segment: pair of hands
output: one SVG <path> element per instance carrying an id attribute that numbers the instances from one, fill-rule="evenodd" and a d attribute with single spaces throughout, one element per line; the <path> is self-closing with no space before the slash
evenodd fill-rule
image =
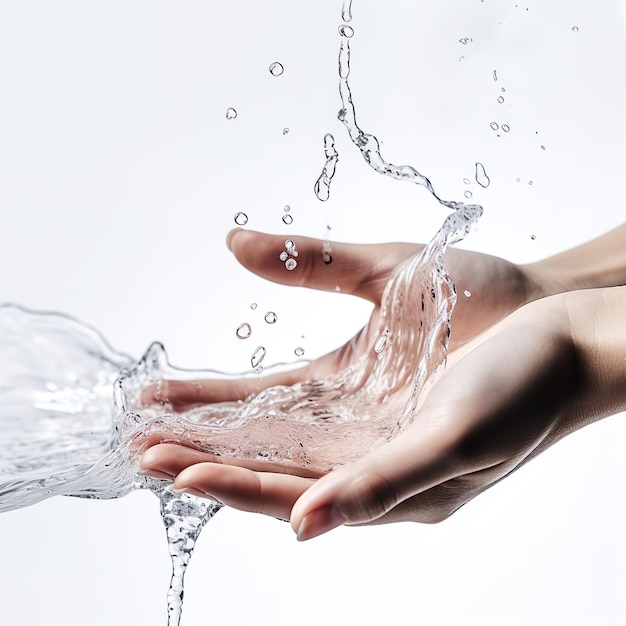
<path id="1" fill-rule="evenodd" d="M 295 469 L 264 465 L 262 461 L 218 458 L 181 445 L 156 444 L 142 455 L 141 470 L 151 476 L 175 478 L 175 488 L 201 496 L 211 496 L 232 507 L 289 520 L 300 541 L 312 538 L 343 524 L 381 523 L 403 521 L 438 522 L 571 431 L 615 409 L 615 402 L 600 406 L 595 395 L 605 381 L 588 366 L 598 342 L 585 343 L 585 317 L 594 306 L 594 291 L 543 297 L 563 290 L 563 286 L 529 266 L 519 266 L 495 257 L 453 249 L 446 252 L 446 265 L 460 295 L 467 289 L 472 297 L 460 296 L 452 318 L 452 332 L 447 370 L 428 394 L 418 418 L 392 441 L 325 475 L 313 477 L 294 474 Z M 298 269 L 288 273 L 276 259 L 285 238 L 236 229 L 229 236 L 229 246 L 244 267 L 271 281 L 333 291 L 338 284 L 343 291 L 367 299 L 374 305 L 370 323 L 342 347 L 298 370 L 265 378 L 263 387 L 321 379 L 354 363 L 375 342 L 383 290 L 395 268 L 421 247 L 411 244 L 353 245 L 333 243 L 333 263 L 327 266 L 321 259 L 322 241 L 298 237 Z M 168 399 L 176 409 L 193 404 L 246 398 L 253 390 L 249 382 L 227 383 L 207 380 L 189 396 L 189 386 L 170 386 Z"/>

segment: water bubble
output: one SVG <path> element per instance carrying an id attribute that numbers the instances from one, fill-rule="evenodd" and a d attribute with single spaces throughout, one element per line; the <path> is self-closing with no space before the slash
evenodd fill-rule
<path id="1" fill-rule="evenodd" d="M 350 38 L 354 35 L 354 29 L 350 26 L 342 24 L 338 28 L 339 33 L 341 36 L 349 39 Z"/>
<path id="2" fill-rule="evenodd" d="M 295 251 L 296 245 L 294 241 L 289 239 L 285 241 L 285 248 L 288 252 L 292 253 Z"/>
<path id="3" fill-rule="evenodd" d="M 498 102 L 502 104 L 503 102 L 504 104 L 504 98 L 503 96 L 499 96 L 497 99 Z"/>
<path id="4" fill-rule="evenodd" d="M 264 318 L 267 324 L 274 324 L 277 320 L 277 316 L 275 312 L 271 311 L 270 311 L 265 314 Z"/>
<path id="5" fill-rule="evenodd" d="M 281 252 L 279 257 L 281 261 L 286 261 L 289 257 L 288 253 L 284 251 L 282 252 Z"/>
<path id="6" fill-rule="evenodd" d="M 231 119 L 235 119 L 238 115 L 236 110 L 234 108 L 230 107 L 226 109 L 226 119 L 231 120 Z"/>
<path id="7" fill-rule="evenodd" d="M 289 214 L 284 214 L 282 217 L 282 221 L 287 225 L 291 225 L 293 221 L 293 217 Z"/>
<path id="8" fill-rule="evenodd" d="M 258 368 L 261 363 L 266 355 L 266 349 L 262 346 L 258 346 L 254 352 L 251 358 L 251 364 L 254 369 Z"/>
<path id="9" fill-rule="evenodd" d="M 248 216 L 244 213 L 243 212 L 239 212 L 234 215 L 234 220 L 236 224 L 242 226 L 248 223 Z"/>
<path id="10" fill-rule="evenodd" d="M 243 323 L 237 328 L 236 333 L 237 337 L 241 339 L 247 339 L 251 334 L 252 330 L 250 324 L 246 323 Z"/>
<path id="11" fill-rule="evenodd" d="M 299 357 L 303 356 L 305 352 L 305 351 L 302 347 L 298 347 L 294 350 L 294 354 Z"/>
<path id="12" fill-rule="evenodd" d="M 330 252 L 326 251 L 325 250 L 322 254 L 322 259 L 324 263 L 328 265 L 328 264 L 332 263 L 332 259 L 333 260 L 331 255 Z"/>
<path id="13" fill-rule="evenodd" d="M 490 180 L 483 165 L 479 162 L 476 162 L 475 167 L 475 180 L 481 187 L 486 188 L 490 185 Z"/>
<path id="14" fill-rule="evenodd" d="M 498 130 L 499 126 L 498 123 L 492 121 L 490 125 L 493 130 Z"/>
<path id="15" fill-rule="evenodd" d="M 270 64 L 269 69 L 270 73 L 274 76 L 279 76 L 283 74 L 284 70 L 284 69 L 283 65 L 279 62 L 275 61 Z"/>
<path id="16" fill-rule="evenodd" d="M 470 291 L 469 290 L 465 290 L 464 293 L 465 296 L 469 298 L 472 295 Z"/>
<path id="17" fill-rule="evenodd" d="M 502 127 L 501 127 L 504 132 L 508 132 L 510 131 L 510 127 L 506 124 L 503 124 Z"/>
<path id="18" fill-rule="evenodd" d="M 257 308 L 257 304 L 256 303 L 252 303 L 250 306 L 251 311 L 252 310 L 255 310 Z"/>
<path id="19" fill-rule="evenodd" d="M 469 199 L 470 198 L 473 196 L 472 192 L 470 190 L 466 190 L 464 193 L 464 196 Z"/>
<path id="20" fill-rule="evenodd" d="M 291 271 L 293 270 L 297 267 L 297 263 L 295 259 L 291 258 L 290 258 L 285 262 L 285 266 L 287 270 Z"/>
<path id="21" fill-rule="evenodd" d="M 388 338 L 388 333 L 384 333 L 386 334 L 381 335 L 377 340 L 374 347 L 374 351 L 378 354 L 380 354 L 385 348 L 387 344 Z"/>
<path id="22" fill-rule="evenodd" d="M 289 133 L 290 129 L 288 127 L 284 127 L 282 131 L 282 132 L 283 135 L 287 135 Z"/>

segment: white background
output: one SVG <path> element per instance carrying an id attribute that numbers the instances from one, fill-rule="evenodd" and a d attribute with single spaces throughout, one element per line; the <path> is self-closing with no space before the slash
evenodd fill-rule
<path id="1" fill-rule="evenodd" d="M 339 0 L 238 2 L 137 0 L 26 2 L 0 1 L 0 298 L 33 308 L 65 311 L 99 328 L 117 349 L 139 356 L 153 339 L 164 342 L 174 365 L 243 371 L 255 346 L 235 338 L 235 327 L 248 320 L 268 349 L 268 361 L 290 360 L 300 343 L 311 358 L 342 343 L 367 319 L 369 307 L 340 294 L 318 294 L 271 285 L 243 272 L 223 244 L 236 212 L 246 211 L 251 229 L 323 237 L 329 224 L 333 240 L 360 241 L 427 240 L 446 214 L 424 189 L 386 179 L 367 169 L 336 118 Z M 463 245 L 521 262 L 534 260 L 594 237 L 622 222 L 626 96 L 623 67 L 626 14 L 622 2 L 453 0 L 354 1 L 352 84 L 360 125 L 383 141 L 383 154 L 394 163 L 411 163 L 431 179 L 442 197 L 461 200 L 468 188 L 485 208 L 484 218 Z M 419 624 L 450 626 L 461 624 L 623 624 L 626 557 L 622 487 L 626 469 L 623 416 L 616 416 L 573 435 L 439 525 L 341 529 L 314 541 L 299 545 L 287 524 L 225 509 L 205 529 L 188 573 L 183 624 Z M 169 562 L 155 497 L 137 492 L 119 501 L 97 502 L 59 498 L 0 516 L 2 624 L 164 625 Z M 311 190 L 323 164 L 323 135 L 333 132 L 340 159 L 329 202 L 321 204 Z M 473 180 L 474 162 L 482 161 L 493 183 L 484 191 Z M 267 68 L 276 59 L 286 67 L 283 76 L 273 78 Z M 270 309 L 278 314 L 277 325 L 264 327 L 261 316 Z M 280 221 L 287 203 L 295 220 L 290 229 Z M 490 129 L 492 121 L 510 125 L 509 133 Z M 224 117 L 230 105 L 239 112 L 235 121 Z"/>

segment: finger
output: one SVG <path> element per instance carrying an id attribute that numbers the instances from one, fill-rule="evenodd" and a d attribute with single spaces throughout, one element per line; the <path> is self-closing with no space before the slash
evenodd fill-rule
<path id="1" fill-rule="evenodd" d="M 159 443 L 159 439 L 151 434 L 151 441 L 146 443 L 151 446 L 142 455 L 140 461 L 140 470 L 145 474 L 157 478 L 174 478 L 188 467 L 195 464 L 207 462 L 244 467 L 248 469 L 260 472 L 287 473 L 305 477 L 315 478 L 319 477 L 321 473 L 308 470 L 299 466 L 275 463 L 270 461 L 255 459 L 238 459 L 218 456 L 177 443 Z"/>
<path id="2" fill-rule="evenodd" d="M 321 240 L 298 236 L 269 235 L 253 231 L 235 229 L 228 234 L 227 244 L 242 265 L 251 271 L 269 280 L 283 284 L 335 291 L 338 286 L 342 292 L 359 296 L 378 303 L 388 279 L 389 272 L 401 262 L 422 248 L 414 244 L 373 244 L 363 245 L 339 243 L 326 243 Z M 284 252 L 296 261 L 296 268 L 290 271 L 279 257 Z M 284 246 L 287 240 L 294 241 L 296 257 Z M 333 261 L 329 262 L 326 254 L 330 254 Z"/>
<path id="3" fill-rule="evenodd" d="M 246 468 L 210 463 L 200 463 L 183 470 L 176 478 L 174 485 L 176 489 L 202 497 L 210 497 L 218 500 L 224 504 L 240 510 L 261 513 L 282 519 L 289 519 L 293 503 L 309 488 L 313 480 L 292 475 L 253 471 Z"/>
<path id="4" fill-rule="evenodd" d="M 304 367 L 266 376 L 255 375 L 248 377 L 228 379 L 204 379 L 183 381 L 171 380 L 163 380 L 149 386 L 142 391 L 141 400 L 144 405 L 161 404 L 168 404 L 176 411 L 184 410 L 199 404 L 210 404 L 243 400 L 268 388 L 276 386 L 290 386 L 303 381 L 310 380 L 322 373 L 319 364 L 312 363 Z"/>

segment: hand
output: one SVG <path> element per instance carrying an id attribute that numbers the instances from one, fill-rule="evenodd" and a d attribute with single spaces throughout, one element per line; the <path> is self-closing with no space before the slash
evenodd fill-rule
<path id="1" fill-rule="evenodd" d="M 457 352 L 452 366 L 432 389 L 416 421 L 391 442 L 316 480 L 229 465 L 237 460 L 216 459 L 187 448 L 170 445 L 156 446 L 146 452 L 141 462 L 145 472 L 176 477 L 175 487 L 200 495 L 211 495 L 232 506 L 289 519 L 300 539 L 310 539 L 343 523 L 354 524 L 404 521 L 437 522 L 443 520 L 468 501 L 577 428 L 626 408 L 626 334 L 620 326 L 621 312 L 626 304 L 626 287 L 575 292 L 541 300 L 524 307 Z"/>

